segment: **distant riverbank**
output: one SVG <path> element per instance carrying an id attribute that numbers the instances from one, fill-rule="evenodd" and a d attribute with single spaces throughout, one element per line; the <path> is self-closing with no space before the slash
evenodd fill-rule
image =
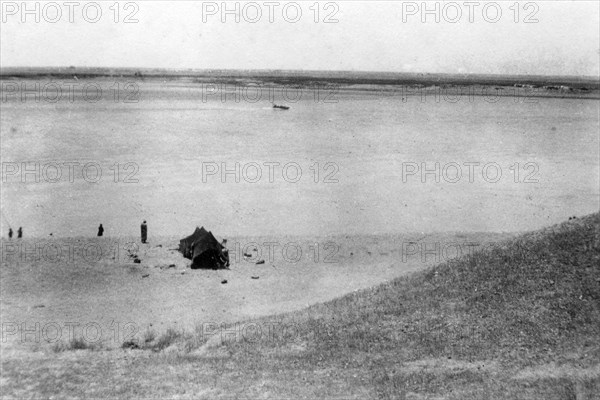
<path id="1" fill-rule="evenodd" d="M 540 97 L 583 98 L 600 99 L 600 81 L 595 77 L 515 75 L 441 74 L 392 73 L 382 72 L 279 71 L 259 70 L 252 71 L 232 70 L 172 70 L 148 69 L 84 68 L 68 67 L 70 68 L 0 68 L 0 80 L 7 81 L 18 79 L 43 79 L 66 80 L 118 78 L 155 81 L 169 81 L 173 82 L 251 87 L 256 86 L 264 87 L 319 88 L 334 88 L 338 90 L 383 91 L 403 91 L 408 95 L 437 93 L 448 96 L 460 94 L 474 96 L 517 96 Z M 2 89 L 6 90 L 5 82 Z"/>

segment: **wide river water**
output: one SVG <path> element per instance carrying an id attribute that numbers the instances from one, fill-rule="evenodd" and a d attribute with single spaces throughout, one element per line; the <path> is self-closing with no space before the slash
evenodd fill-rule
<path id="1" fill-rule="evenodd" d="M 9 226 L 23 226 L 27 236 L 92 236 L 101 222 L 108 236 L 136 235 L 143 219 L 148 220 L 151 235 L 188 235 L 196 225 L 203 225 L 220 235 L 298 235 L 315 234 L 459 231 L 519 231 L 535 229 L 572 217 L 599 211 L 599 100 L 505 97 L 424 97 L 390 93 L 289 89 L 286 102 L 277 88 L 274 101 L 292 106 L 288 111 L 272 109 L 267 90 L 234 93 L 187 84 L 138 81 L 136 93 L 122 81 L 89 81 L 104 91 L 78 92 L 71 98 L 65 91 L 57 102 L 41 85 L 36 95 L 15 96 L 2 93 L 1 113 L 2 171 L 2 234 L 5 238 Z M 35 81 L 26 81 L 27 86 L 35 88 Z M 77 88 L 86 84 L 80 79 Z"/>

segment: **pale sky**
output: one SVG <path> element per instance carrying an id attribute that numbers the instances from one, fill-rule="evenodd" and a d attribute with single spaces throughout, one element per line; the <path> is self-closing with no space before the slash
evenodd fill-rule
<path id="1" fill-rule="evenodd" d="M 182 1 L 146 1 L 120 2 L 118 17 L 115 12 L 114 1 L 73 1 L 74 6 L 65 6 L 66 0 L 54 2 L 27 2 L 31 14 L 24 13 L 21 1 L 2 1 L 0 63 L 2 67 L 29 66 L 143 67 L 147 68 L 344 70 L 410 72 L 569 75 L 597 76 L 600 72 L 600 1 L 543 1 L 527 2 L 499 1 L 495 3 L 486 1 L 426 2 L 431 14 L 423 15 L 422 1 L 343 1 L 318 3 L 319 15 L 315 14 L 315 1 L 287 1 L 227 2 L 232 14 L 222 15 L 222 2 Z M 132 12 L 134 23 L 124 23 L 123 19 Z M 97 3 L 102 12 L 94 24 Z M 331 13 L 333 23 L 322 22 Z M 440 20 L 436 23 L 436 6 Z M 257 9 L 263 14 L 258 20 Z"/>

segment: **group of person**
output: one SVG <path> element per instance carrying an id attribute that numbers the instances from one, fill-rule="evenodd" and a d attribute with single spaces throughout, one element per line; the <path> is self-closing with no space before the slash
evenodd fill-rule
<path id="1" fill-rule="evenodd" d="M 227 267 L 230 265 L 229 254 L 227 247 L 227 239 L 223 239 L 220 245 L 222 250 L 220 255 L 220 259 L 219 261 Z M 148 231 L 147 221 L 145 219 L 141 225 L 140 229 L 141 237 L 141 241 L 144 245 L 147 243 Z M 97 236 L 101 238 L 104 234 L 104 228 L 101 223 L 98 228 Z M 23 236 L 23 230 L 20 226 L 17 231 L 17 238 L 21 239 Z M 9 228 L 8 236 L 11 240 L 14 234 L 12 228 Z"/>
<path id="2" fill-rule="evenodd" d="M 148 229 L 146 220 L 145 219 L 141 225 L 141 242 L 144 244 L 148 243 L 147 242 L 147 233 Z M 102 237 L 104 233 L 104 229 L 102 224 L 100 224 L 98 228 L 98 232 L 97 235 L 98 237 Z"/>
<path id="3" fill-rule="evenodd" d="M 17 238 L 21 239 L 23 236 L 23 231 L 22 227 L 19 227 L 17 231 Z M 8 236 L 10 240 L 13 236 L 13 232 L 12 228 L 9 228 Z"/>

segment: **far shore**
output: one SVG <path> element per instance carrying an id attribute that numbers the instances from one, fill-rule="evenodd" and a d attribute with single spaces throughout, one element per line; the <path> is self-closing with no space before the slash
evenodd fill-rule
<path id="1" fill-rule="evenodd" d="M 589 99 L 600 99 L 600 81 L 594 77 L 558 76 L 529 76 L 433 74 L 301 71 L 236 71 L 232 70 L 196 71 L 179 71 L 127 69 L 79 68 L 2 68 L 0 72 L 0 81 L 9 81 L 18 79 L 35 80 L 86 80 L 127 79 L 149 83 L 160 83 L 167 86 L 176 85 L 212 85 L 208 89 L 218 86 L 219 88 L 254 87 L 333 90 L 347 92 L 399 94 L 410 96 L 438 94 L 442 96 L 460 95 L 465 96 L 512 97 L 539 97 Z M 2 90 L 8 90 L 3 83 Z"/>

